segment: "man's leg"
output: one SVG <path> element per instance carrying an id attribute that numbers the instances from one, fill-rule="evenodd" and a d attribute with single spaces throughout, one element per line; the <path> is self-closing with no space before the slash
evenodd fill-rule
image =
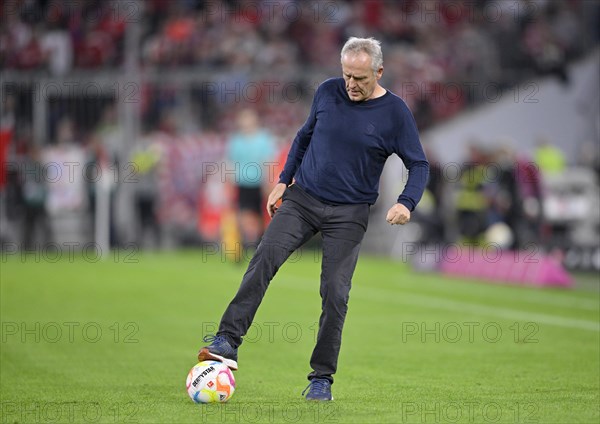
<path id="1" fill-rule="evenodd" d="M 367 227 L 369 209 L 367 205 L 334 206 L 336 211 L 323 227 L 322 231 L 323 241 L 323 254 L 320 293 L 322 300 L 322 311 L 319 322 L 319 328 L 316 345 L 313 351 L 310 363 L 313 370 L 309 375 L 309 379 L 318 378 L 324 378 L 333 383 L 333 375 L 336 371 L 341 342 L 342 331 L 346 314 L 352 277 L 358 258 L 361 243 Z"/>
<path id="2" fill-rule="evenodd" d="M 274 216 L 265 233 L 254 255 L 242 280 L 239 290 L 227 308 L 221 320 L 218 335 L 225 336 L 229 339 L 231 345 L 236 349 L 242 342 L 242 338 L 246 333 L 251 324 L 270 282 L 280 267 L 295 250 L 311 238 L 317 231 L 314 216 L 309 209 L 292 200 L 293 194 L 291 192 Z"/>

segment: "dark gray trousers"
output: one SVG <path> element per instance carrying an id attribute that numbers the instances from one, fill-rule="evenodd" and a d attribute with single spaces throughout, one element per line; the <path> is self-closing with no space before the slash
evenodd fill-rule
<path id="1" fill-rule="evenodd" d="M 282 204 L 275 214 L 264 235 L 243 277 L 240 288 L 223 315 L 218 334 L 228 337 L 234 348 L 240 345 L 253 320 L 270 282 L 280 267 L 296 249 L 300 247 L 316 233 L 321 231 L 323 252 L 320 291 L 322 306 L 316 345 L 313 351 L 310 363 L 312 370 L 308 378 L 325 378 L 333 382 L 332 375 L 336 372 L 343 326 L 346 315 L 352 276 L 357 262 L 361 242 L 368 225 L 369 204 L 329 205 L 311 196 L 295 184 L 285 190 Z"/>

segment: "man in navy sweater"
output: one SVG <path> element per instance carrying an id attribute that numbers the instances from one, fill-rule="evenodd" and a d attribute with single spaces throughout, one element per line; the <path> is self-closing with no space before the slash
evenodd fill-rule
<path id="1" fill-rule="evenodd" d="M 413 117 L 403 100 L 378 84 L 383 72 L 382 52 L 378 40 L 351 37 L 340 52 L 343 77 L 326 80 L 317 88 L 308 119 L 297 133 L 278 183 L 268 197 L 267 210 L 272 219 L 250 263 L 237 293 L 224 313 L 217 334 L 203 339 L 211 344 L 202 348 L 198 355 L 199 360 L 218 360 L 237 370 L 237 349 L 250 326 L 270 282 L 279 268 L 293 252 L 319 231 L 322 236 L 322 269 L 320 287 L 322 306 L 316 345 L 311 357 L 307 400 L 332 400 L 331 387 L 336 369 L 352 277 L 357 262 L 361 242 L 367 227 L 370 207 L 377 199 L 380 176 L 387 158 L 396 153 L 402 160 L 409 172 L 407 183 L 396 203 L 388 211 L 386 219 L 390 225 L 407 223 L 425 188 L 429 166 L 421 146 Z M 281 207 L 276 207 L 281 198 Z"/>

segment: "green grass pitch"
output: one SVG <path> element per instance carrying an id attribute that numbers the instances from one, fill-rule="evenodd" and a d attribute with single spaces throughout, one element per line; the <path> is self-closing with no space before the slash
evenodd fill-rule
<path id="1" fill-rule="evenodd" d="M 48 257 L 8 255 L 1 262 L 1 317 L 0 422 L 72 422 L 341 423 L 431 423 L 446 422 L 485 423 L 597 423 L 600 419 L 600 355 L 599 294 L 597 284 L 570 290 L 517 287 L 446 278 L 436 274 L 415 273 L 402 263 L 362 256 L 354 278 L 332 403 L 307 403 L 300 395 L 305 386 L 320 308 L 318 285 L 320 262 L 308 249 L 285 264 L 274 280 L 239 353 L 240 370 L 236 372 L 237 390 L 228 404 L 201 406 L 193 404 L 185 392 L 185 375 L 194 364 L 203 331 L 212 331 L 238 286 L 245 267 L 223 262 L 219 256 L 195 251 L 160 253 L 118 253 L 101 262 L 65 255 L 57 261 Z"/>

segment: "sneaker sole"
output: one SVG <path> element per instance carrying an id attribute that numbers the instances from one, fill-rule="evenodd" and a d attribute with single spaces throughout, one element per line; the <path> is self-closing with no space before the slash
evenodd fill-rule
<path id="1" fill-rule="evenodd" d="M 211 353 L 207 348 L 202 348 L 198 354 L 198 358 L 199 362 L 210 360 L 215 360 L 221 362 L 229 368 L 234 371 L 238 370 L 238 366 L 237 362 L 231 359 L 226 358 L 222 356 Z"/>

